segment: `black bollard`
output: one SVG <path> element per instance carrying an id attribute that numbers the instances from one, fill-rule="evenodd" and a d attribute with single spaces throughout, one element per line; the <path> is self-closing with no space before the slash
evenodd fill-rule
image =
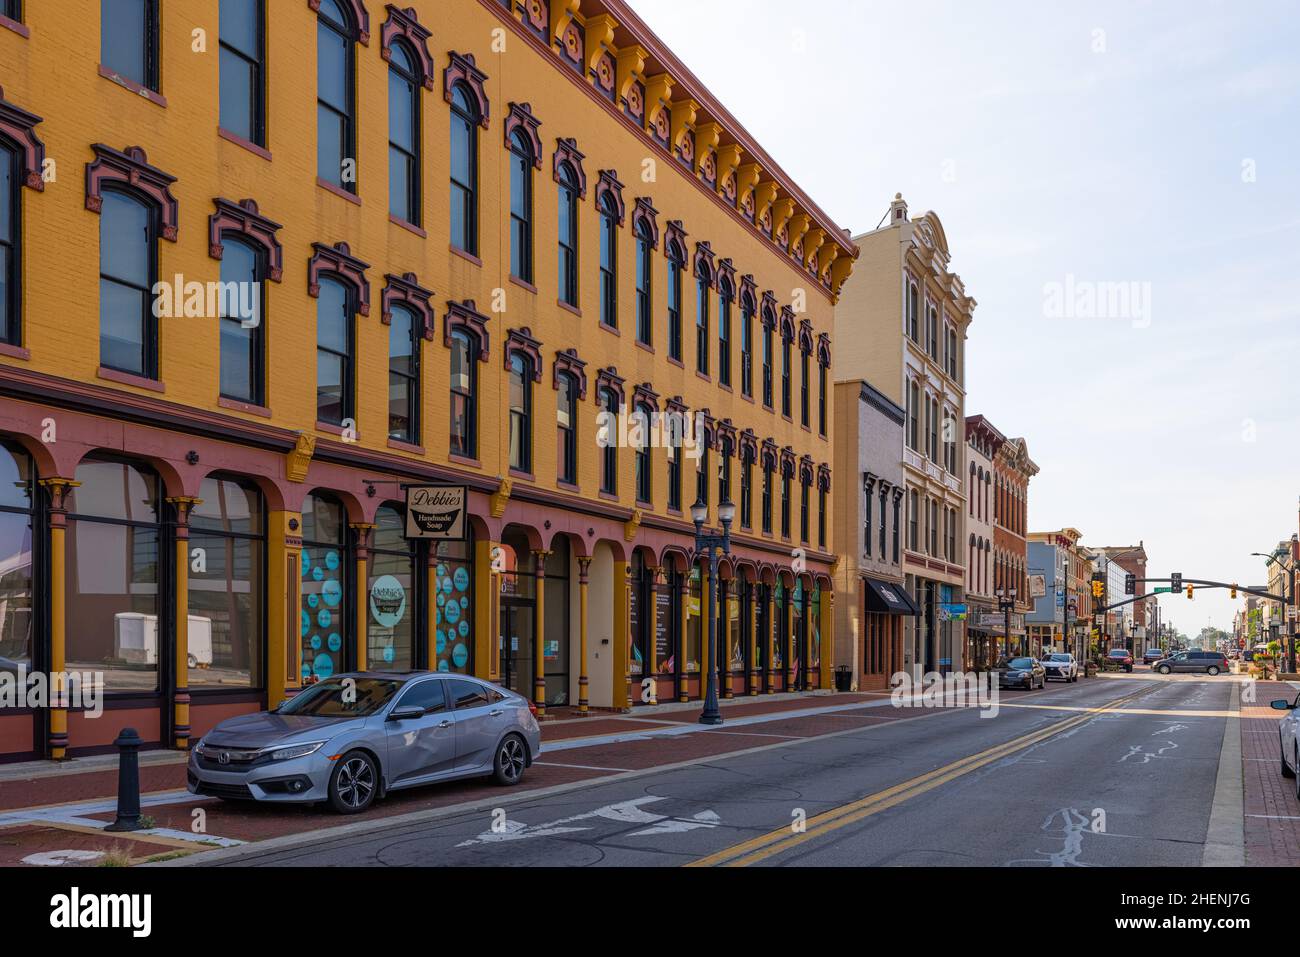
<path id="1" fill-rule="evenodd" d="M 135 728 L 124 728 L 114 743 L 119 750 L 118 793 L 116 820 L 104 829 L 111 832 L 134 831 L 143 829 L 140 820 L 140 788 L 138 754 L 142 742 Z"/>

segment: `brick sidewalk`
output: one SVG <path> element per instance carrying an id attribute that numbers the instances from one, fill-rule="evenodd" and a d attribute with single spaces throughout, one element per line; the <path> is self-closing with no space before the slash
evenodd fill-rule
<path id="1" fill-rule="evenodd" d="M 1283 713 L 1271 709 L 1270 702 L 1275 699 L 1296 700 L 1298 691 L 1285 682 L 1261 681 L 1255 684 L 1255 700 L 1253 704 L 1242 703 L 1240 724 L 1243 768 L 1246 860 L 1249 866 L 1300 866 L 1300 803 L 1297 799 L 1295 781 L 1281 776 L 1277 725 Z"/>

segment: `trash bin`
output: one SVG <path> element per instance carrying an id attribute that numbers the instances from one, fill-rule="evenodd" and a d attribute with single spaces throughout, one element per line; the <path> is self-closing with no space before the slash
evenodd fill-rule
<path id="1" fill-rule="evenodd" d="M 851 690 L 852 682 L 852 670 L 849 666 L 841 665 L 834 669 L 835 690 L 838 692 L 847 692 Z"/>

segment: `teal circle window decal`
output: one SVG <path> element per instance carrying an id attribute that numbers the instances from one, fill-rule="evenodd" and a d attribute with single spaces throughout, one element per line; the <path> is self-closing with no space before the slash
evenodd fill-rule
<path id="1" fill-rule="evenodd" d="M 332 613 L 327 609 L 321 609 L 317 614 L 317 622 L 321 628 L 329 628 L 332 623 Z"/>
<path id="2" fill-rule="evenodd" d="M 452 655 L 453 661 L 458 668 L 463 668 L 466 664 L 468 660 L 468 648 L 463 644 L 457 644 L 454 649 Z"/>
<path id="3" fill-rule="evenodd" d="M 339 554 L 333 550 L 326 552 L 325 561 L 326 566 L 332 571 L 338 569 L 340 562 Z"/>
<path id="4" fill-rule="evenodd" d="M 341 602 L 343 595 L 342 584 L 336 579 L 331 579 L 323 584 L 321 593 L 327 605 L 331 607 L 337 607 Z"/>
<path id="5" fill-rule="evenodd" d="M 312 670 L 319 678 L 330 678 L 334 673 L 334 663 L 332 658 L 327 654 L 319 654 L 315 658 L 312 664 Z"/>
<path id="6" fill-rule="evenodd" d="M 457 591 L 463 592 L 468 589 L 469 581 L 469 577 L 468 570 L 463 567 L 458 567 L 454 573 L 454 584 Z"/>
<path id="7" fill-rule="evenodd" d="M 341 636 L 337 633 L 331 633 L 327 640 L 327 644 L 330 651 L 336 653 L 340 651 L 342 644 Z"/>

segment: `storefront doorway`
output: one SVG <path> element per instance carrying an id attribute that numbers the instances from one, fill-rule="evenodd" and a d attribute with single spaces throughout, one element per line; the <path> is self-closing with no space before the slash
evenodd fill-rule
<path id="1" fill-rule="evenodd" d="M 500 671 L 503 686 L 531 700 L 534 692 L 533 684 L 535 672 L 534 639 L 535 617 L 535 603 L 532 599 L 502 598 L 500 609 Z"/>

